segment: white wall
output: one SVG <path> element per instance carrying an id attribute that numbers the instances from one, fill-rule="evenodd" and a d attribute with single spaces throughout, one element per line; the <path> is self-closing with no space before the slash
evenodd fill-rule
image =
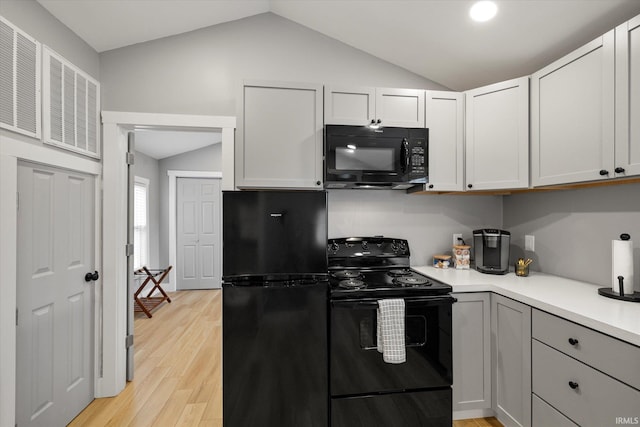
<path id="1" fill-rule="evenodd" d="M 408 195 L 402 192 L 390 190 L 330 190 L 328 198 L 329 218 L 329 237 L 339 237 L 380 235 L 408 239 L 410 248 L 412 265 L 425 265 L 431 263 L 433 255 L 451 251 L 453 233 L 462 233 L 464 240 L 469 244 L 472 240 L 472 232 L 474 228 L 502 227 L 502 198 L 498 196 L 446 195 Z"/>
<path id="2" fill-rule="evenodd" d="M 103 107 L 108 110 L 218 115 L 236 115 L 236 99 L 243 79 L 314 82 L 332 84 L 338 83 L 356 85 L 444 89 L 438 84 L 274 14 L 268 13 L 218 25 L 171 37 L 101 53 L 101 79 L 103 86 Z"/>
<path id="3" fill-rule="evenodd" d="M 149 268 L 160 268 L 159 258 L 160 224 L 160 188 L 161 180 L 158 160 L 136 151 L 135 156 L 134 175 L 145 178 L 149 180 L 148 195 L 149 236 L 149 260 L 148 264 Z"/>
<path id="4" fill-rule="evenodd" d="M 512 258 L 523 255 L 524 234 L 535 235 L 535 253 L 525 253 L 535 261 L 530 268 L 560 276 L 607 286 L 611 286 L 611 240 L 618 239 L 621 233 L 629 233 L 634 243 L 635 289 L 640 291 L 640 184 L 627 184 L 623 185 L 552 192 L 523 194 L 504 197 L 504 227 L 512 232 Z"/>

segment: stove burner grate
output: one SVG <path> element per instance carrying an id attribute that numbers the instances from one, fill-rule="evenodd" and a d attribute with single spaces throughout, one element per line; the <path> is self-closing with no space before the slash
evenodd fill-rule
<path id="1" fill-rule="evenodd" d="M 354 278 L 350 278 L 345 280 L 340 281 L 338 285 L 340 288 L 347 289 L 361 289 L 366 287 L 366 284 L 362 281 Z"/>
<path id="2" fill-rule="evenodd" d="M 407 269 L 390 269 L 387 274 L 392 277 L 396 278 L 397 277 L 408 276 L 412 274 L 411 270 Z"/>
<path id="3" fill-rule="evenodd" d="M 429 286 L 431 285 L 431 282 L 427 279 L 423 277 L 410 276 L 410 277 L 401 276 L 394 279 L 394 283 L 400 285 L 404 287 Z"/>
<path id="4" fill-rule="evenodd" d="M 342 271 L 337 271 L 332 274 L 334 277 L 340 280 L 351 279 L 358 279 L 361 277 L 361 273 L 359 271 L 347 270 L 340 270 Z"/>

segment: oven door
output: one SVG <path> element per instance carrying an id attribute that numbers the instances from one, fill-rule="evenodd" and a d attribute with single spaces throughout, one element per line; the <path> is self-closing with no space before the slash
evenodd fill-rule
<path id="1" fill-rule="evenodd" d="M 409 163 L 409 145 L 406 137 L 399 136 L 381 137 L 373 138 L 369 136 L 336 135 L 327 138 L 326 147 L 326 182 L 389 183 L 396 183 L 408 181 Z"/>
<path id="2" fill-rule="evenodd" d="M 330 325 L 330 391 L 332 397 L 343 397 L 370 394 L 448 387 L 452 384 L 452 363 L 451 308 L 454 298 L 448 295 L 444 296 L 405 298 L 405 330 L 406 362 L 401 364 L 389 364 L 384 362 L 382 354 L 378 352 L 376 338 L 378 301 L 374 299 L 361 299 L 335 300 L 331 301 Z"/>

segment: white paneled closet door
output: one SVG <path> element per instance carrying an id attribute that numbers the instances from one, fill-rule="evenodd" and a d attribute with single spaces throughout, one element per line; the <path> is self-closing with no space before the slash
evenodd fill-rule
<path id="1" fill-rule="evenodd" d="M 86 273 L 95 271 L 94 256 L 95 245 L 94 208 L 94 177 L 22 162 L 18 169 L 19 208 L 18 213 L 17 331 L 16 420 L 18 426 L 65 426 L 94 399 L 94 281 L 85 281 Z"/>
<path id="2" fill-rule="evenodd" d="M 209 289 L 221 287 L 221 194 L 220 179 L 208 178 L 177 178 L 177 284 L 176 289 Z"/>

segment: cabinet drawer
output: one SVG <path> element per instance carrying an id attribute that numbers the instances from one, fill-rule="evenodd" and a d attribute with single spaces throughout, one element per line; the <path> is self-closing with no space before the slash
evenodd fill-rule
<path id="1" fill-rule="evenodd" d="M 616 425 L 616 419 L 620 417 L 636 417 L 640 415 L 640 392 L 536 340 L 532 340 L 532 391 L 570 419 L 583 427 L 599 427 Z"/>
<path id="2" fill-rule="evenodd" d="M 573 422 L 537 396 L 538 395 L 532 394 L 532 427 L 577 427 L 577 425 Z"/>
<path id="3" fill-rule="evenodd" d="M 532 337 L 574 358 L 579 360 L 640 390 L 640 348 L 625 342 L 539 310 L 534 310 L 532 318 Z M 570 340 L 576 343 L 571 345 Z"/>

